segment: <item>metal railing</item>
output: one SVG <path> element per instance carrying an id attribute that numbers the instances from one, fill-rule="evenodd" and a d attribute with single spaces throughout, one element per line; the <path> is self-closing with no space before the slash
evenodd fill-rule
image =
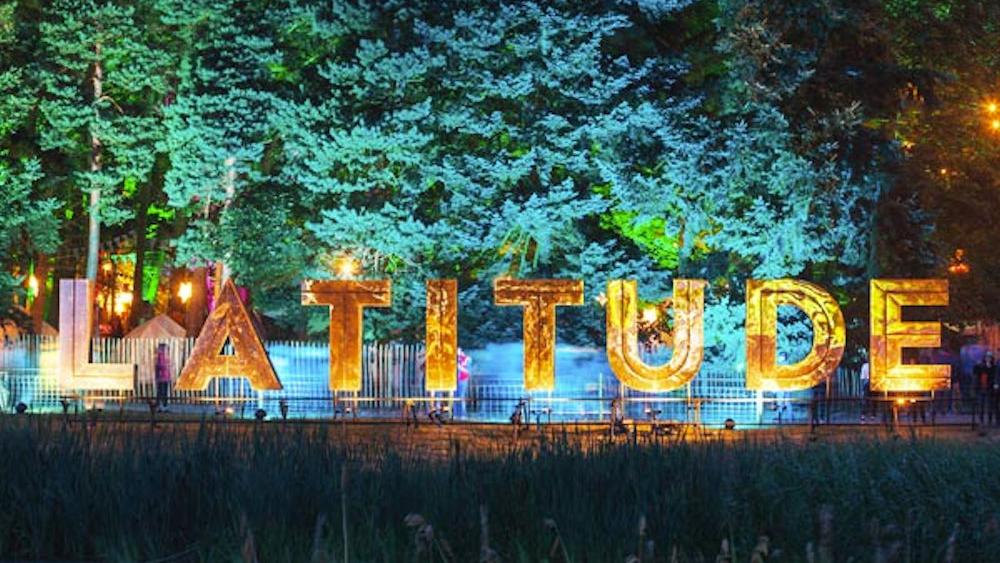
<path id="1" fill-rule="evenodd" d="M 420 363 L 422 344 L 372 343 L 363 348 L 363 387 L 359 393 L 331 392 L 328 386 L 328 347 L 325 342 L 277 341 L 265 344 L 284 389 L 280 391 L 253 391 L 244 378 L 218 378 L 205 391 L 171 391 L 168 400 L 179 411 L 208 412 L 228 409 L 248 418 L 259 408 L 274 416 L 283 411 L 292 418 L 328 419 L 341 416 L 385 418 L 444 411 L 450 417 L 478 421 L 506 422 L 522 401 L 525 406 L 522 418 L 525 422 L 607 421 L 613 398 L 621 398 L 623 415 L 630 420 L 722 425 L 728 419 L 740 425 L 817 424 L 851 424 L 891 418 L 886 412 L 922 423 L 969 423 L 977 403 L 968 396 L 951 401 L 948 393 L 865 397 L 857 371 L 841 369 L 827 386 L 815 391 L 775 393 L 746 390 L 742 373 L 702 372 L 688 385 L 668 393 L 653 394 L 627 389 L 611 373 L 577 374 L 572 384 L 551 392 L 526 392 L 520 380 L 474 372 L 466 396 L 426 391 Z M 165 343 L 175 379 L 192 352 L 195 339 L 185 338 L 164 340 L 99 338 L 91 342 L 94 362 L 135 363 L 137 384 L 132 392 L 76 392 L 60 388 L 56 371 L 57 339 L 35 336 L 5 341 L 0 348 L 0 411 L 10 413 L 22 402 L 31 412 L 60 412 L 70 404 L 74 410 L 114 404 L 123 409 L 143 409 L 156 397 L 155 374 L 156 348 Z M 985 424 L 989 413 L 981 408 Z"/>

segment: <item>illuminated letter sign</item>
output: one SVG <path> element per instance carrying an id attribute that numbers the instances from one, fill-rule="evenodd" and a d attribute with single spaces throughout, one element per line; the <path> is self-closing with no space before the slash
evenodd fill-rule
<path id="1" fill-rule="evenodd" d="M 526 390 L 550 390 L 554 388 L 555 307 L 559 305 L 583 305 L 583 281 L 575 280 L 539 280 L 495 279 L 494 284 L 494 300 L 496 305 L 524 305 L 523 329 L 524 349 L 524 373 Z"/>
<path id="2" fill-rule="evenodd" d="M 425 388 L 429 391 L 454 391 L 457 387 L 457 280 L 431 280 L 426 282 L 426 371 Z"/>
<path id="3" fill-rule="evenodd" d="M 800 280 L 748 280 L 746 302 L 746 389 L 757 391 L 789 391 L 809 389 L 834 374 L 845 350 L 845 322 L 837 301 L 819 286 Z M 611 370 L 625 386 L 650 393 L 673 391 L 695 379 L 704 355 L 704 294 L 707 281 L 678 279 L 673 281 L 672 357 L 667 365 L 646 365 L 639 356 L 637 283 L 632 280 L 612 280 L 607 284 L 606 353 Z M 902 349 L 939 347 L 941 342 L 941 322 L 903 322 L 903 306 L 947 306 L 949 301 L 947 280 L 873 279 L 870 283 L 870 370 L 872 391 L 931 391 L 950 387 L 950 365 L 903 365 Z M 279 390 L 283 388 L 253 323 L 231 280 L 224 284 L 216 309 L 210 314 L 177 381 L 177 390 L 204 390 L 215 377 L 247 377 L 254 390 Z M 329 307 L 329 388 L 334 391 L 362 390 L 363 308 L 391 306 L 391 280 L 304 280 L 301 292 L 301 304 Z M 556 306 L 583 305 L 584 281 L 578 280 L 497 278 L 494 282 L 494 303 L 499 306 L 523 306 L 524 386 L 527 391 L 552 390 L 555 386 Z M 59 384 L 62 388 L 84 390 L 133 390 L 135 385 L 135 365 L 90 363 L 93 287 L 87 280 L 60 280 Z M 456 279 L 426 281 L 426 391 L 454 391 L 457 387 L 457 333 L 458 295 Z M 813 339 L 809 354 L 793 365 L 777 364 L 778 308 L 782 305 L 798 306 L 811 320 Z M 227 342 L 232 344 L 233 354 L 224 354 Z"/>
<path id="4" fill-rule="evenodd" d="M 747 284 L 746 329 L 747 377 L 747 388 L 751 390 L 776 391 L 787 391 L 808 389 L 823 381 L 835 371 L 842 357 L 846 340 L 845 322 L 839 306 L 834 298 L 817 285 L 799 280 L 783 279 L 766 281 L 750 280 Z M 810 352 L 800 361 L 791 365 L 777 365 L 776 355 L 777 319 L 778 305 L 794 305 L 806 313 L 812 324 L 813 340 Z"/>
<path id="5" fill-rule="evenodd" d="M 875 279 L 870 282 L 871 331 L 870 350 L 870 360 L 871 390 L 876 391 L 920 391 L 946 389 L 950 386 L 950 365 L 902 365 L 902 348 L 934 348 L 940 346 L 940 322 L 903 322 L 901 309 L 905 306 L 947 306 L 949 300 L 947 280 L 915 280 Z"/>
<path id="6" fill-rule="evenodd" d="M 92 319 L 93 285 L 86 279 L 61 279 L 60 283 L 59 314 L 59 352 L 58 361 L 59 383 L 62 388 L 84 390 L 121 390 L 130 391 L 134 389 L 135 369 L 134 364 L 100 364 L 90 363 L 90 347 Z"/>
<path id="7" fill-rule="evenodd" d="M 330 313 L 329 349 L 330 358 L 329 365 L 330 389 L 336 391 L 360 391 L 362 387 L 362 364 L 363 308 L 367 306 L 378 307 L 387 307 L 391 305 L 391 280 L 331 280 L 327 281 L 305 280 L 302 284 L 301 301 L 303 305 L 328 305 Z"/>
<path id="8" fill-rule="evenodd" d="M 638 311 L 636 281 L 614 280 L 607 285 L 606 349 L 610 367 L 620 381 L 629 387 L 646 392 L 666 392 L 680 387 L 692 380 L 700 369 L 703 352 L 703 317 L 705 280 L 673 280 L 672 306 L 674 310 L 673 349 L 670 363 L 660 366 L 650 366 L 644 363 L 639 356 L 637 315 Z"/>
<path id="9" fill-rule="evenodd" d="M 248 377 L 253 390 L 281 390 L 282 386 L 276 374 L 259 336 L 233 282 L 229 279 L 224 286 L 217 305 L 207 319 L 195 343 L 194 348 L 175 385 L 178 390 L 205 390 L 211 379 L 217 377 Z M 227 341 L 232 344 L 233 355 L 221 354 Z"/>

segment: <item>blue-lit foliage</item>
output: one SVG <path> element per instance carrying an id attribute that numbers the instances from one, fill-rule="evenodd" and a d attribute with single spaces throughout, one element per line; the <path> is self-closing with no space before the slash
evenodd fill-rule
<path id="1" fill-rule="evenodd" d="M 370 312 L 370 337 L 418 339 L 422 330 L 424 279 L 450 277 L 461 280 L 461 335 L 466 344 L 519 338 L 518 309 L 492 307 L 491 280 L 498 276 L 583 278 L 587 289 L 585 307 L 560 309 L 560 337 L 573 342 L 601 343 L 605 318 L 598 300 L 609 278 L 637 278 L 643 300 L 660 300 L 677 277 L 709 279 L 705 327 L 716 361 L 731 367 L 742 357 L 743 287 L 747 278 L 799 277 L 818 281 L 839 295 L 862 280 L 870 254 L 871 211 L 880 193 L 865 174 L 867 164 L 848 166 L 841 143 L 859 126 L 853 105 L 802 121 L 788 108 L 816 64 L 815 53 L 789 46 L 759 5 L 743 1 L 637 0 L 520 3 L 403 1 L 376 2 L 158 0 L 136 4 L 62 1 L 25 32 L 46 56 L 31 81 L 23 68 L 0 67 L 0 90 L 14 94 L 29 82 L 35 93 L 4 97 L 0 136 L 12 134 L 36 107 L 37 146 L 62 159 L 46 166 L 77 190 L 63 204 L 63 217 L 82 217 L 81 190 L 101 187 L 105 225 L 129 217 L 129 202 L 156 222 L 141 233 L 179 232 L 173 243 L 176 264 L 199 266 L 221 259 L 240 283 L 254 288 L 254 305 L 283 325 L 323 329 L 323 312 L 298 306 L 297 285 L 301 277 L 330 277 L 336 258 L 347 253 L 360 261 L 365 276 L 393 278 L 395 308 Z M 106 97 L 93 101 L 86 85 L 100 61 Z M 93 133 L 102 141 L 102 167 L 87 170 Z M 808 343 L 808 329 L 799 323 L 787 334 L 791 348 Z"/>
<path id="2" fill-rule="evenodd" d="M 458 277 L 462 283 L 463 335 L 471 342 L 518 337 L 518 311 L 491 307 L 490 282 L 496 275 L 585 278 L 588 306 L 561 312 L 562 337 L 575 341 L 600 341 L 604 316 L 596 300 L 610 277 L 638 278 L 645 299 L 663 298 L 674 276 L 710 278 L 706 329 L 721 361 L 731 366 L 741 355 L 742 285 L 748 277 L 811 277 L 816 264 L 858 265 L 865 257 L 864 207 L 876 195 L 838 161 L 835 145 L 818 145 L 806 151 L 777 105 L 808 73 L 808 62 L 758 33 L 738 2 L 719 5 L 722 69 L 713 99 L 683 84 L 691 67 L 680 50 L 631 50 L 625 41 L 651 25 L 668 25 L 688 6 L 688 2 L 543 3 L 457 5 L 413 2 L 366 6 L 341 1 L 330 7 L 295 1 L 248 17 L 212 3 L 159 3 L 162 20 L 184 40 L 176 102 L 167 108 L 165 149 L 171 158 L 166 187 L 172 205 L 186 209 L 194 222 L 178 245 L 180 260 L 224 259 L 243 283 L 275 292 L 271 307 L 293 298 L 297 275 L 329 276 L 331 258 L 347 253 L 361 260 L 365 275 L 393 277 L 396 308 L 370 312 L 376 337 L 417 337 L 421 328 L 423 280 L 434 277 Z M 765 69 L 746 53 L 770 48 L 780 64 Z M 806 343 L 809 330 L 792 330 L 792 342 Z M 742 42 L 749 36 L 765 43 L 751 51 Z M 307 313 L 281 310 L 290 319 Z"/>

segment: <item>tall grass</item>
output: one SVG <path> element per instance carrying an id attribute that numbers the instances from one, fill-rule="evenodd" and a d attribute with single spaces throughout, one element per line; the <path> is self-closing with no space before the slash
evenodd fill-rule
<path id="1" fill-rule="evenodd" d="M 724 542 L 732 561 L 775 561 L 993 561 L 1000 552 L 1000 448 L 977 441 L 867 441 L 801 444 L 742 441 L 659 446 L 597 445 L 584 451 L 556 440 L 537 450 L 484 455 L 455 446 L 443 459 L 412 455 L 383 443 L 343 446 L 336 428 L 313 430 L 296 427 L 165 426 L 156 431 L 137 425 L 100 424 L 95 428 L 62 429 L 56 420 L 3 418 L 0 427 L 0 558 L 142 561 L 246 561 L 248 548 L 259 561 L 480 561 L 674 561 L 715 561 Z"/>

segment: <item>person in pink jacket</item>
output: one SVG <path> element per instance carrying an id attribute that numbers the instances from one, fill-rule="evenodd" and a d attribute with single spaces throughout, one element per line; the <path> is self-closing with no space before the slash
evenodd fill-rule
<path id="1" fill-rule="evenodd" d="M 168 346 L 164 343 L 160 343 L 157 348 L 155 367 L 155 376 L 157 401 L 161 412 L 166 410 L 170 384 L 172 379 L 172 373 L 171 364 L 168 352 Z"/>
<path id="2" fill-rule="evenodd" d="M 456 400 L 454 404 L 454 409 L 453 414 L 456 416 L 465 416 L 466 412 L 466 403 L 471 372 L 470 365 L 471 358 L 459 347 L 457 357 L 458 363 L 457 384 L 457 388 L 454 396 Z"/>

